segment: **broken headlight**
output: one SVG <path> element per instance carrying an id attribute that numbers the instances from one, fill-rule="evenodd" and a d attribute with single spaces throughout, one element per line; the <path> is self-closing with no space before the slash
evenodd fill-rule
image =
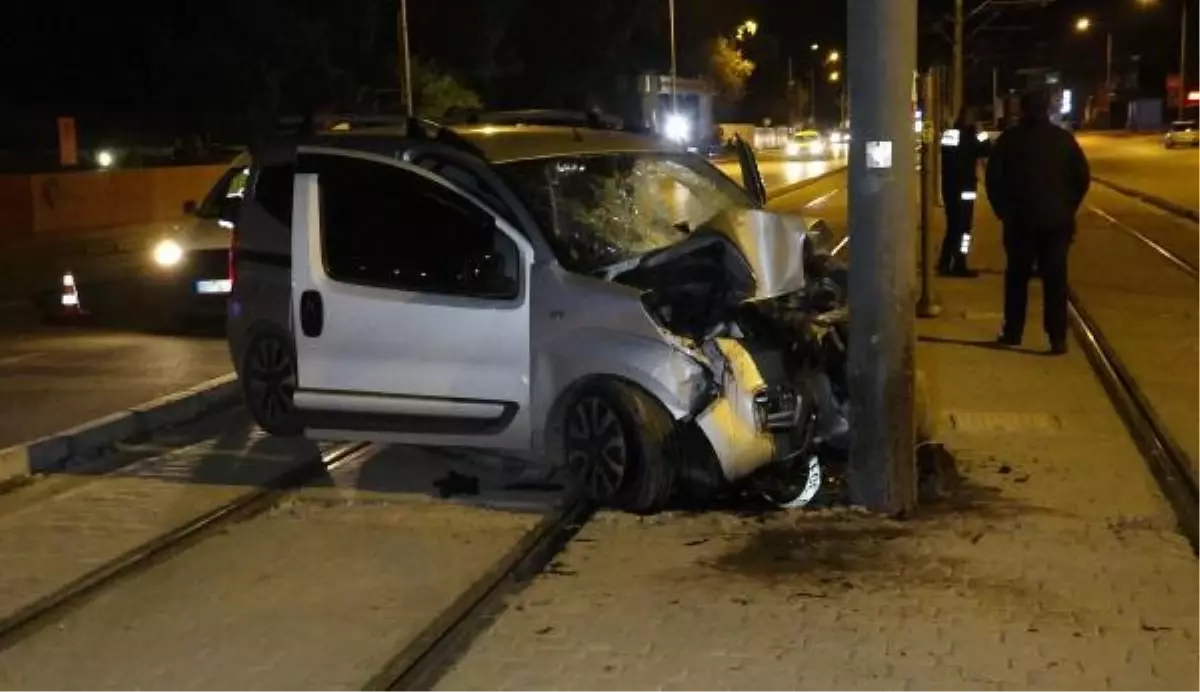
<path id="1" fill-rule="evenodd" d="M 754 395 L 753 406 L 756 425 L 760 431 L 776 433 L 790 430 L 798 426 L 801 416 L 801 402 L 795 389 L 788 385 L 776 385 L 762 389 Z"/>

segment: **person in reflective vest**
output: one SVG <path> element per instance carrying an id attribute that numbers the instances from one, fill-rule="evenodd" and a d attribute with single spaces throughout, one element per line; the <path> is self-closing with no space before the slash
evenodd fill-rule
<path id="1" fill-rule="evenodd" d="M 989 154 L 990 146 L 986 133 L 979 130 L 969 109 L 962 108 L 952 127 L 944 131 L 941 142 L 941 189 L 946 217 L 945 234 L 941 248 L 938 269 L 942 275 L 972 277 L 978 274 L 969 268 L 967 259 L 971 245 L 974 210 L 978 183 L 977 162 Z"/>

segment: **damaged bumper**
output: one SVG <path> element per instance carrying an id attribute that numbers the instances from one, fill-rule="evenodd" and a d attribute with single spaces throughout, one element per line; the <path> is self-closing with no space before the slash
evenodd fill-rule
<path id="1" fill-rule="evenodd" d="M 810 400 L 794 382 L 789 381 L 771 361 L 776 360 L 771 352 L 755 353 L 735 339 L 714 339 L 706 344 L 708 365 L 712 370 L 717 392 L 717 397 L 695 416 L 695 421 L 710 445 L 726 481 L 738 481 L 770 463 L 783 460 L 803 449 L 812 435 L 813 414 Z"/>

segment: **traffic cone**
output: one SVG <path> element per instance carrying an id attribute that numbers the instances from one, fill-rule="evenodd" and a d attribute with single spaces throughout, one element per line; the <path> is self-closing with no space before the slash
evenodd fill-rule
<path id="1" fill-rule="evenodd" d="M 83 314 L 79 293 L 76 284 L 75 275 L 70 271 L 66 271 L 62 277 L 62 291 L 60 300 L 63 312 L 66 315 L 75 316 Z"/>

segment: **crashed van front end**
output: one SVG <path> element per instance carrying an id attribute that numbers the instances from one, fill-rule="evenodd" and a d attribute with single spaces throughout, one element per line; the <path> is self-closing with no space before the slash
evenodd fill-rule
<path id="1" fill-rule="evenodd" d="M 827 232 L 823 224 L 760 210 L 731 209 L 713 218 L 684 241 L 641 258 L 636 265 L 613 277 L 614 281 L 643 290 L 642 304 L 671 345 L 703 368 L 711 393 L 678 418 L 682 426 L 693 425 L 702 433 L 716 461 L 723 483 L 765 479 L 773 494 L 788 497 L 812 493 L 817 449 L 844 446 L 848 426 L 844 404 L 844 296 L 827 250 L 821 248 Z"/>

